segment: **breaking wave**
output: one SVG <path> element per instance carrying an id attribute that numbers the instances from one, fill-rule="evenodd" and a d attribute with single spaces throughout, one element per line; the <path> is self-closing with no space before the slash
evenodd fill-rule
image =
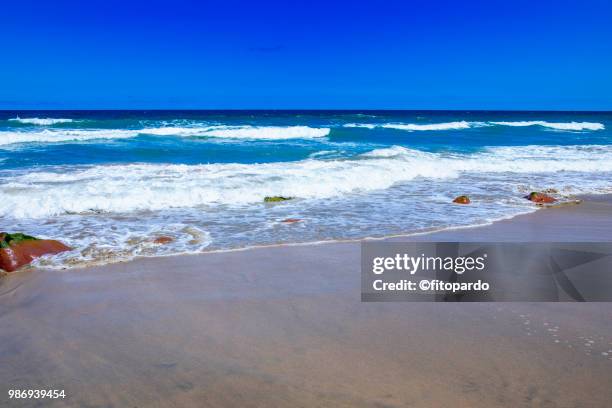
<path id="1" fill-rule="evenodd" d="M 73 119 L 63 118 L 23 118 L 18 117 L 14 118 L 8 119 L 10 121 L 17 122 L 25 124 L 31 124 L 35 125 L 46 126 L 63 123 L 68 123 L 73 122 Z"/>
<path id="2" fill-rule="evenodd" d="M 348 159 L 319 160 L 314 158 L 293 162 L 245 164 L 234 163 L 191 165 L 157 164 L 97 165 L 78 168 L 59 167 L 0 178 L 0 216 L 19 218 L 38 218 L 68 213 L 106 212 L 112 213 L 212 206 L 261 203 L 265 196 L 280 195 L 308 199 L 330 198 L 356 193 L 387 189 L 397 183 L 407 182 L 416 179 L 453 179 L 465 174 L 509 173 L 508 182 L 512 182 L 512 174 L 551 173 L 551 179 L 556 176 L 555 172 L 574 172 L 591 173 L 612 172 L 612 146 L 534 146 L 490 148 L 477 153 L 467 154 L 431 153 L 397 146 L 376 150 Z M 580 183 L 585 189 L 589 186 L 587 180 Z"/>
<path id="3" fill-rule="evenodd" d="M 477 122 L 456 121 L 458 122 L 452 122 L 428 124 L 412 124 L 390 123 L 373 124 L 365 123 L 364 124 L 354 123 L 345 124 L 344 127 L 363 128 L 373 129 L 376 128 L 385 128 L 402 130 L 413 131 L 425 131 L 442 130 L 465 129 L 475 126 Z"/>
<path id="4" fill-rule="evenodd" d="M 209 125 L 200 125 L 190 126 L 167 126 L 136 128 L 110 129 L 67 129 L 51 128 L 32 130 L 21 130 L 17 129 L 0 131 L 0 146 L 21 143 L 56 143 L 93 140 L 98 139 L 116 139 L 131 138 L 141 135 L 214 138 L 227 139 L 258 140 L 314 139 L 329 136 L 330 127 L 291 126 Z M 348 123 L 341 126 L 347 128 L 392 129 L 407 131 L 434 131 L 457 130 L 488 126 L 505 126 L 518 127 L 537 126 L 560 131 L 594 131 L 606 129 L 603 123 L 591 122 L 567 122 L 527 121 L 497 122 L 456 121 L 450 122 L 422 124 L 408 123 Z M 14 118 L 8 120 L 39 125 L 50 125 L 69 122 L 73 119 L 47 118 Z"/>
<path id="5" fill-rule="evenodd" d="M 0 145 L 6 145 L 20 143 L 52 143 L 106 139 L 132 138 L 142 134 L 164 136 L 193 137 L 209 137 L 233 139 L 270 140 L 321 138 L 326 136 L 330 133 L 330 128 L 313 128 L 305 126 L 267 127 L 239 126 L 235 127 L 221 126 L 210 126 L 206 127 L 162 127 L 138 129 L 47 129 L 36 131 L 0 131 Z"/>
<path id="6" fill-rule="evenodd" d="M 553 123 L 545 121 L 515 121 L 513 122 L 489 122 L 495 125 L 508 126 L 520 127 L 533 126 L 540 126 L 560 130 L 571 130 L 575 131 L 588 130 L 601 130 L 606 129 L 604 125 L 600 123 L 584 122 L 569 122 Z"/>
<path id="7" fill-rule="evenodd" d="M 112 129 L 76 130 L 43 129 L 45 130 L 35 132 L 13 131 L 0 131 L 0 146 L 21 143 L 54 143 L 76 141 L 82 141 L 98 139 L 111 139 L 128 138 L 137 136 L 139 132 L 134 130 Z"/>
<path id="8" fill-rule="evenodd" d="M 352 128 L 365 128 L 369 129 L 382 128 L 395 129 L 409 131 L 425 131 L 448 130 L 457 130 L 464 129 L 487 126 L 509 126 L 516 127 L 539 126 L 556 130 L 575 131 L 581 131 L 588 130 L 593 131 L 606 129 L 604 124 L 595 122 L 561 122 L 557 123 L 544 121 L 529 121 L 497 122 L 493 121 L 489 122 L 477 122 L 457 121 L 451 122 L 425 124 L 382 123 L 378 124 L 368 123 L 349 123 L 342 126 Z"/>
<path id="9" fill-rule="evenodd" d="M 443 130 L 462 129 L 466 129 L 474 126 L 474 123 L 469 123 L 465 121 L 457 121 L 459 122 L 454 122 L 431 124 L 384 124 L 380 127 L 394 129 L 414 131 L 422 131 Z"/>
<path id="10" fill-rule="evenodd" d="M 146 134 L 176 136 L 182 136 L 187 137 L 192 136 L 247 139 L 275 140 L 292 139 L 304 139 L 324 137 L 330 133 L 330 128 L 314 128 L 306 126 L 289 126 L 285 127 L 277 126 L 211 126 L 209 127 L 167 127 L 149 128 L 141 130 L 140 132 Z"/>

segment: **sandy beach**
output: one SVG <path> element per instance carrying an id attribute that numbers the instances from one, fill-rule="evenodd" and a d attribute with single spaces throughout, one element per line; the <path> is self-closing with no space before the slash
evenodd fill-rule
<path id="1" fill-rule="evenodd" d="M 491 303 L 473 304 L 397 303 L 377 304 L 360 302 L 359 242 L 282 246 L 197 255 L 139 259 L 129 262 L 82 269 L 56 270 L 26 270 L 0 277 L 0 406 L 135 407 L 469 407 L 604 407 L 612 404 L 612 305 L 605 303 Z M 612 197 L 590 195 L 582 204 L 542 210 L 485 226 L 409 237 L 396 237 L 391 240 L 460 241 L 612 241 Z M 56 401 L 8 400 L 7 389 L 65 389 L 66 399 Z"/>
<path id="2" fill-rule="evenodd" d="M 49 2 L 3 1 L 0 28 L 5 57 L 0 76 L 0 408 L 612 408 L 612 1 L 391 1 L 228 2 L 224 1 L 59 1 Z"/>

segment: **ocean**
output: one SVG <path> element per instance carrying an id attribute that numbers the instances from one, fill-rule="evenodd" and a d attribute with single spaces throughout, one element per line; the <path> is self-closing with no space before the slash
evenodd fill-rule
<path id="1" fill-rule="evenodd" d="M 141 256 L 158 256 L 286 243 L 296 243 L 408 234 L 483 224 L 537 210 L 532 203 L 523 198 L 528 192 L 554 188 L 559 196 L 612 193 L 612 113 L 590 112 L 326 111 L 0 111 L 0 230 L 62 240 L 75 250 L 36 261 L 41 266 L 62 268 L 119 261 Z M 287 202 L 264 203 L 265 196 L 295 197 Z M 471 205 L 452 204 L 457 195 L 470 195 Z M 172 242 L 155 244 L 158 237 L 169 237 Z M 294 223 L 281 222 L 289 218 L 302 220 Z"/>

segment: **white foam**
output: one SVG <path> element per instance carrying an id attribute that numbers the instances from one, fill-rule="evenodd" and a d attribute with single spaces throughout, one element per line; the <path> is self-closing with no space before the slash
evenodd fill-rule
<path id="1" fill-rule="evenodd" d="M 204 136 L 207 131 L 213 129 L 213 127 L 188 127 L 166 126 L 161 127 L 154 127 L 146 128 L 139 130 L 140 133 L 145 134 L 155 135 L 162 136 L 180 136 L 184 137 L 197 136 Z"/>
<path id="2" fill-rule="evenodd" d="M 475 154 L 454 154 L 430 153 L 396 146 L 391 148 L 378 149 L 352 159 L 319 160 L 309 159 L 293 162 L 246 164 L 233 163 L 194 165 L 148 164 L 90 166 L 78 169 L 61 167 L 43 171 L 12 175 L 0 178 L 0 216 L 23 218 L 38 218 L 67 213 L 85 213 L 91 211 L 118 213 L 135 211 L 201 207 L 220 204 L 227 205 L 261 203 L 265 196 L 280 195 L 308 199 L 339 197 L 347 194 L 386 189 L 397 183 L 410 181 L 416 178 L 433 179 L 452 179 L 467 173 L 474 174 L 509 173 L 508 180 L 514 180 L 512 174 L 553 173 L 567 171 L 589 173 L 612 172 L 612 146 L 538 146 L 493 148 Z M 588 189 L 589 183 L 583 180 L 580 187 Z"/>
<path id="3" fill-rule="evenodd" d="M 565 122 L 553 123 L 545 121 L 514 121 L 510 122 L 489 122 L 495 125 L 519 127 L 534 126 L 540 126 L 554 129 L 559 130 L 570 130 L 574 131 L 587 130 L 604 130 L 605 126 L 601 123 L 585 122 Z"/>
<path id="4" fill-rule="evenodd" d="M 17 117 L 15 118 L 8 119 L 9 121 L 13 121 L 25 124 L 30 124 L 44 126 L 63 123 L 68 123 L 73 122 L 73 119 L 63 118 L 23 118 Z"/>
<path id="5" fill-rule="evenodd" d="M 395 129 L 409 131 L 428 131 L 451 130 L 456 130 L 487 126 L 495 125 L 500 126 L 525 127 L 530 126 L 539 126 L 559 130 L 567 130 L 574 131 L 589 130 L 593 131 L 600 130 L 604 130 L 605 126 L 601 123 L 593 122 L 550 122 L 538 120 L 539 121 L 509 121 L 475 122 L 461 121 L 438 123 L 423 124 L 405 123 L 383 123 L 379 124 L 365 123 L 348 123 L 342 126 L 349 128 L 364 128 L 371 129 L 380 128 Z"/>
<path id="6" fill-rule="evenodd" d="M 302 138 L 303 139 L 323 137 L 327 136 L 330 132 L 330 128 L 314 128 L 306 126 L 289 126 L 285 127 L 277 126 L 217 126 L 195 127 L 181 127 L 167 126 L 169 127 L 146 128 L 141 130 L 141 133 L 146 134 L 190 137 L 196 137 L 194 136 L 207 137 L 250 139 L 276 140 Z"/>
<path id="7" fill-rule="evenodd" d="M 305 126 L 265 127 L 241 126 L 237 127 L 217 126 L 195 127 L 180 127 L 168 126 L 164 127 L 137 129 L 47 129 L 35 131 L 0 131 L 0 145 L 4 145 L 20 143 L 52 143 L 101 139 L 114 139 L 135 137 L 141 134 L 164 136 L 193 137 L 210 137 L 232 139 L 277 140 L 290 139 L 306 139 L 324 137 L 330 133 L 330 128 L 313 128 Z"/>
<path id="8" fill-rule="evenodd" d="M 138 222 L 138 220 L 118 222 L 114 220 L 87 220 L 81 219 L 66 220 L 63 228 L 62 235 L 64 242 L 76 249 L 50 257 L 39 258 L 33 264 L 49 268 L 64 268 L 68 266 L 88 266 L 128 260 L 140 256 L 159 256 L 194 253 L 201 252 L 211 244 L 212 240 L 208 232 L 197 226 L 174 222 L 166 222 L 159 224 Z M 58 227 L 48 229 L 46 233 L 40 236 L 55 237 L 58 232 Z M 154 243 L 157 237 L 170 237 L 170 242 L 163 244 Z M 73 235 L 77 231 L 78 238 Z"/>
<path id="9" fill-rule="evenodd" d="M 464 121 L 458 121 L 456 122 L 439 123 L 427 124 L 394 124 L 392 123 L 384 124 L 380 127 L 395 129 L 413 131 L 426 131 L 445 130 L 466 129 L 472 127 L 471 123 Z"/>
<path id="10" fill-rule="evenodd" d="M 350 128 L 362 128 L 373 129 L 379 126 L 381 126 L 376 124 L 362 123 L 346 123 L 348 124 L 344 124 L 343 127 Z"/>
<path id="11" fill-rule="evenodd" d="M 76 130 L 45 129 L 45 130 L 31 132 L 25 131 L 0 131 L 0 145 L 7 145 L 19 143 L 53 143 L 75 141 L 81 141 L 97 139 L 109 139 L 128 138 L 136 136 L 140 132 L 132 130 L 112 129 Z"/>
<path id="12" fill-rule="evenodd" d="M 370 123 L 349 123 L 344 125 L 344 127 L 353 128 L 368 128 L 366 129 L 384 128 L 411 131 L 428 131 L 443 130 L 466 129 L 475 126 L 482 125 L 478 122 L 457 121 L 455 122 L 436 123 L 426 124 L 419 124 L 389 123 L 374 124 Z"/>
<path id="13" fill-rule="evenodd" d="M 303 139 L 318 138 L 328 136 L 330 128 L 314 128 L 306 126 L 292 126 L 282 127 L 268 126 L 264 127 L 244 126 L 238 127 L 219 127 L 205 131 L 205 136 L 225 138 L 254 139 L 275 140 L 290 139 L 294 139 L 298 138 Z"/>

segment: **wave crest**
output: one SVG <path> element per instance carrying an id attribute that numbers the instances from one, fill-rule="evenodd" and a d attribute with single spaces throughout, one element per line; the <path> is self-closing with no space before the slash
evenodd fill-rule
<path id="1" fill-rule="evenodd" d="M 45 130 L 33 132 L 7 131 L 0 132 L 0 146 L 21 143 L 55 143 L 77 141 L 84 141 L 98 139 L 113 139 L 128 138 L 137 136 L 139 132 L 132 130 L 113 129 L 73 130 L 45 129 Z"/>
<path id="2" fill-rule="evenodd" d="M 593 131 L 606 129 L 604 124 L 595 122 L 564 122 L 530 121 L 504 121 L 478 122 L 457 121 L 451 122 L 424 124 L 382 123 L 378 124 L 366 123 L 349 123 L 342 126 L 349 128 L 365 128 L 369 129 L 382 128 L 395 129 L 409 131 L 425 131 L 448 130 L 456 130 L 488 126 L 506 126 L 517 127 L 540 126 L 557 130 L 576 131 L 581 131 L 588 130 Z"/>
<path id="3" fill-rule="evenodd" d="M 463 174 L 511 174 L 550 173 L 566 171 L 589 173 L 612 172 L 612 146 L 538 146 L 491 148 L 477 153 L 467 154 L 432 153 L 395 146 L 391 148 L 378 149 L 350 159 L 321 160 L 309 159 L 293 162 L 246 164 L 163 165 L 159 164 L 99 165 L 76 169 L 61 168 L 0 178 L 0 215 L 21 218 L 37 218 L 69 213 L 97 211 L 120 213 L 136 211 L 200 207 L 212 205 L 239 205 L 261 203 L 264 196 L 281 195 L 309 199 L 331 198 L 355 193 L 386 189 L 397 183 L 407 182 L 416 178 L 433 179 L 450 179 L 459 177 Z"/>
<path id="4" fill-rule="evenodd" d="M 428 131 L 443 130 L 466 129 L 477 125 L 477 122 L 457 121 L 455 122 L 451 122 L 427 124 L 413 124 L 391 123 L 372 124 L 370 123 L 353 123 L 345 124 L 344 127 L 353 128 L 365 128 L 369 129 L 382 128 L 394 129 L 410 131 Z"/>
<path id="5" fill-rule="evenodd" d="M 162 127 L 138 129 L 46 129 L 39 131 L 0 131 L 0 145 L 4 145 L 20 143 L 52 143 L 101 139 L 114 139 L 135 137 L 141 134 L 164 136 L 193 137 L 211 137 L 231 139 L 273 140 L 318 138 L 328 136 L 330 128 L 314 128 L 303 126 L 273 127 L 274 126 L 264 127 L 242 126 L 237 127 L 219 126 L 209 126 L 205 127 Z"/>
<path id="6" fill-rule="evenodd" d="M 149 128 L 141 130 L 141 133 L 157 135 L 181 136 L 186 137 L 192 136 L 211 137 L 226 138 L 272 140 L 295 139 L 299 138 L 304 139 L 324 137 L 330 133 L 330 128 L 314 128 L 306 126 L 288 126 L 284 127 L 280 126 L 210 126 L 208 127 L 169 127 Z"/>
<path id="7" fill-rule="evenodd" d="M 73 119 L 65 118 L 25 118 L 15 117 L 7 120 L 17 122 L 24 124 L 30 124 L 42 126 L 55 125 L 53 124 L 68 123 L 73 122 Z"/>
<path id="8" fill-rule="evenodd" d="M 553 123 L 545 121 L 515 121 L 511 122 L 489 122 L 495 125 L 508 126 L 518 127 L 535 126 L 540 126 L 560 130 L 571 130 L 575 131 L 586 130 L 604 130 L 605 126 L 601 123 L 585 122 L 567 122 Z"/>

